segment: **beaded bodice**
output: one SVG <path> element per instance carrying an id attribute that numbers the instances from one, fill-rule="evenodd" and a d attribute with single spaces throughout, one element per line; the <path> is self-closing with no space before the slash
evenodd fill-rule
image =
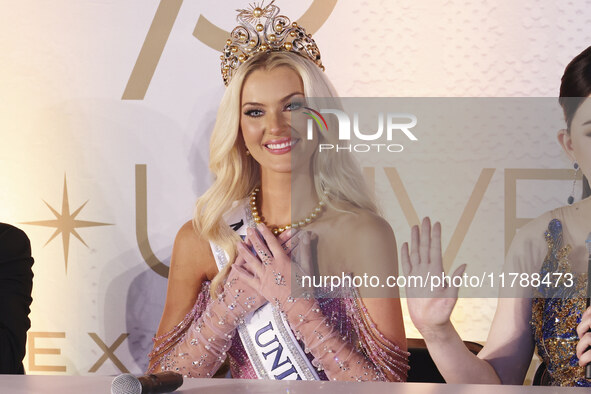
<path id="1" fill-rule="evenodd" d="M 573 275 L 572 287 L 562 283 L 555 287 L 540 286 L 537 290 L 532 301 L 532 310 L 531 325 L 538 353 L 546 365 L 552 379 L 552 384 L 558 386 L 572 386 L 591 387 L 591 381 L 584 379 L 584 369 L 578 365 L 578 360 L 575 349 L 579 339 L 576 332 L 576 327 L 580 323 L 582 313 L 585 309 L 585 298 L 586 275 Z M 547 254 L 542 265 L 540 273 L 542 278 L 549 273 L 571 273 L 568 257 L 571 249 L 570 245 L 563 246 L 563 230 L 561 220 L 553 219 L 544 235 L 548 248 Z"/>

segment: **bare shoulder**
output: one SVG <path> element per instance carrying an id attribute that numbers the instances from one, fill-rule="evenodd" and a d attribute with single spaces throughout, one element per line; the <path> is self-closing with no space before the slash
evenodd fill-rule
<path id="1" fill-rule="evenodd" d="M 532 220 L 527 223 L 517 231 L 512 240 L 506 256 L 506 265 L 513 268 L 518 268 L 528 272 L 541 262 L 547 250 L 546 242 L 544 234 L 548 229 L 550 223 L 555 217 L 555 212 L 549 211 Z"/>
<path id="2" fill-rule="evenodd" d="M 395 242 L 393 230 L 388 222 L 381 216 L 369 210 L 359 208 L 347 203 L 339 203 L 336 208 L 343 211 L 332 210 L 329 219 L 331 226 L 337 233 L 350 234 L 354 234 L 357 240 L 362 243 L 369 242 L 376 242 L 380 243 L 384 241 L 391 242 Z"/>
<path id="3" fill-rule="evenodd" d="M 562 224 L 573 237 L 572 241 L 585 241 L 579 238 L 586 238 L 586 237 L 590 230 L 591 212 L 591 198 L 586 198 L 580 201 L 579 201 L 572 205 L 564 206 L 555 210 L 555 218 L 559 219 L 562 223 Z"/>
<path id="4" fill-rule="evenodd" d="M 513 239 L 513 243 L 518 242 L 523 242 L 528 240 L 539 239 L 544 239 L 544 234 L 548 228 L 551 221 L 556 218 L 556 211 L 549 211 L 531 220 L 518 230 Z"/>
<path id="5" fill-rule="evenodd" d="M 340 256 L 332 261 L 340 261 L 339 267 L 352 273 L 365 272 L 382 275 L 395 273 L 397 254 L 396 240 L 390 224 L 382 217 L 372 211 L 351 206 L 345 206 L 341 205 L 336 208 L 343 208 L 343 212 L 334 210 L 328 212 L 326 231 L 328 242 L 323 245 L 336 250 Z M 338 249 L 333 247 L 338 244 Z"/>
<path id="6" fill-rule="evenodd" d="M 550 222 L 555 218 L 555 211 L 549 211 L 530 221 L 518 230 L 512 240 L 509 248 L 506 254 L 503 269 L 505 273 L 514 274 L 529 273 L 527 274 L 539 273 L 548 252 L 548 246 L 545 234 L 549 227 Z M 504 297 L 528 297 L 531 289 L 519 287 L 505 287 L 500 290 Z"/>
<path id="7" fill-rule="evenodd" d="M 192 221 L 188 221 L 181 227 L 176 236 L 172 252 L 165 305 L 157 334 L 161 335 L 168 332 L 180 322 L 193 306 L 202 288 L 203 281 L 210 280 L 218 271 L 208 241 L 195 231 Z"/>
<path id="8" fill-rule="evenodd" d="M 171 261 L 171 274 L 179 273 L 183 276 L 187 275 L 194 278 L 199 278 L 201 282 L 213 278 L 217 272 L 215 261 L 208 241 L 198 233 L 195 229 L 192 221 L 188 221 L 179 229 L 174 242 L 173 251 Z"/>

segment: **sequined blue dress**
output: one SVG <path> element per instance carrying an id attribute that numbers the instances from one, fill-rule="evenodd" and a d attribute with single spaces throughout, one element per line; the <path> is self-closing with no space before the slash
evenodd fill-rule
<path id="1" fill-rule="evenodd" d="M 564 282 L 559 286 L 548 286 L 542 285 L 538 288 L 532 303 L 532 310 L 531 325 L 538 353 L 546 365 L 552 379 L 552 384 L 556 386 L 568 386 L 591 387 L 591 380 L 584 379 L 584 368 L 579 366 L 576 354 L 576 346 L 579 340 L 576 330 L 577 325 L 581 322 L 581 316 L 586 307 L 586 288 L 587 274 L 573 274 L 573 284 Z M 548 249 L 540 273 L 542 278 L 548 273 L 572 273 L 568 257 L 571 250 L 571 245 L 563 246 L 563 227 L 561 221 L 556 218 L 549 222 L 548 228 L 544 235 Z"/>

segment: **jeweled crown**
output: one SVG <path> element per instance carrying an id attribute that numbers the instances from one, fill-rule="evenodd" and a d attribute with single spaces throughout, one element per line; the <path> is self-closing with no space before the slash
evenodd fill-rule
<path id="1" fill-rule="evenodd" d="M 289 18 L 279 14 L 280 8 L 274 5 L 274 0 L 264 7 L 263 2 L 258 5 L 252 3 L 249 9 L 238 9 L 237 21 L 239 25 L 232 30 L 230 39 L 228 39 L 221 55 L 221 70 L 224 83 L 227 87 L 237 69 L 244 63 L 254 56 L 262 52 L 281 51 L 294 52 L 310 60 L 324 71 L 319 50 L 310 34 L 306 34 L 306 30 L 295 22 L 291 23 Z"/>

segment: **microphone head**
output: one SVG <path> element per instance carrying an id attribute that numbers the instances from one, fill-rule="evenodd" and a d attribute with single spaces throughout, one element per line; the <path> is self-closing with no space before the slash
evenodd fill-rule
<path id="1" fill-rule="evenodd" d="M 111 387 L 111 394 L 142 394 L 142 386 L 138 378 L 131 374 L 127 373 L 126 374 L 122 374 L 114 378 Z"/>
<path id="2" fill-rule="evenodd" d="M 591 256 L 591 231 L 588 235 L 588 236 L 585 242 L 588 250 L 588 252 Z"/>

